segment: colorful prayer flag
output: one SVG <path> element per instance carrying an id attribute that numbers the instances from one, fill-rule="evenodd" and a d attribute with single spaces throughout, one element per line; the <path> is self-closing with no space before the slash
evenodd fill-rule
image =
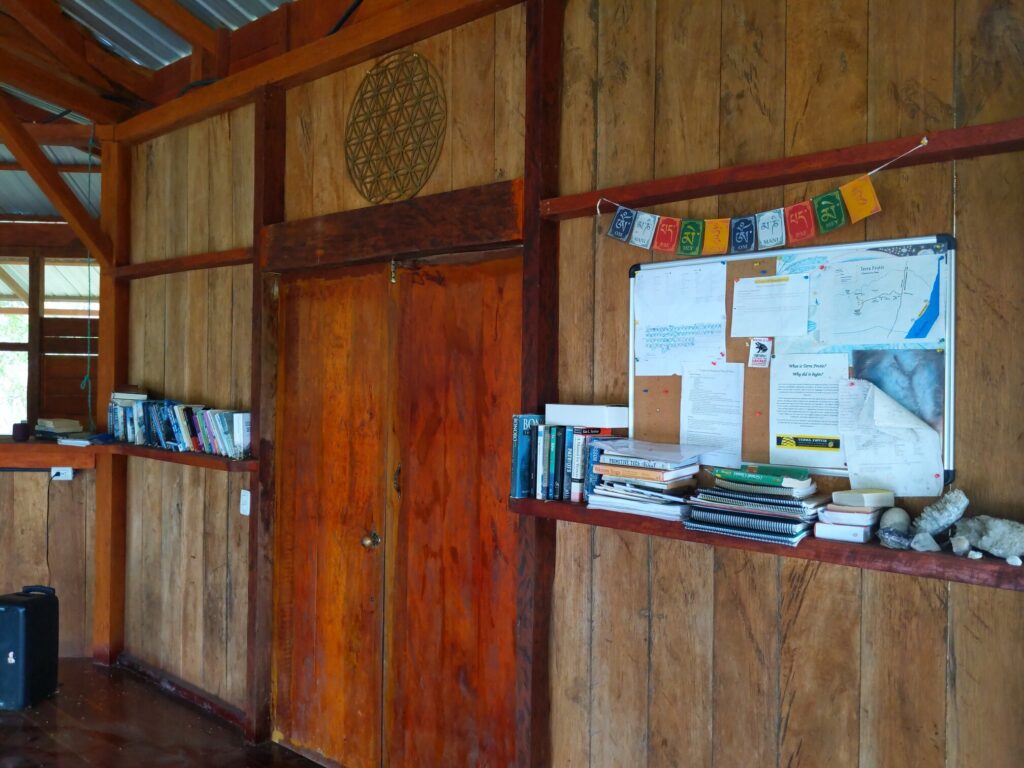
<path id="1" fill-rule="evenodd" d="M 811 238 L 816 234 L 814 209 L 810 201 L 803 201 L 793 205 L 785 207 L 784 211 L 787 242 L 794 243 Z"/>
<path id="2" fill-rule="evenodd" d="M 656 229 L 653 244 L 653 250 L 663 252 L 674 253 L 677 245 L 680 227 L 680 220 L 672 217 L 662 216 Z"/>
<path id="3" fill-rule="evenodd" d="M 760 250 L 775 248 L 785 245 L 786 238 L 783 209 L 780 208 L 756 214 L 758 246 Z"/>
<path id="4" fill-rule="evenodd" d="M 756 242 L 755 230 L 756 226 L 756 220 L 755 216 L 746 216 L 731 219 L 730 230 L 730 252 L 737 253 L 749 252 L 755 250 Z"/>
<path id="5" fill-rule="evenodd" d="M 702 247 L 702 256 L 728 254 L 730 227 L 730 218 L 705 220 L 703 248 Z"/>
<path id="6" fill-rule="evenodd" d="M 839 190 L 834 190 L 824 194 L 812 197 L 813 204 L 819 229 L 823 234 L 832 231 L 846 224 L 846 216 Z"/>
<path id="7" fill-rule="evenodd" d="M 843 185 L 839 188 L 850 216 L 851 223 L 855 223 L 869 216 L 881 211 L 881 206 L 869 175 L 864 175 Z"/>
<path id="8" fill-rule="evenodd" d="M 658 222 L 660 217 L 653 214 L 637 211 L 632 231 L 629 241 L 630 245 L 646 249 L 650 249 Z"/>
<path id="9" fill-rule="evenodd" d="M 623 242 L 628 241 L 633 227 L 637 212 L 634 210 L 621 206 L 617 208 L 606 235 Z"/>
<path id="10" fill-rule="evenodd" d="M 699 256 L 701 253 L 703 242 L 705 224 L 704 220 L 697 220 L 687 219 L 681 221 L 677 248 L 676 253 L 682 256 Z"/>

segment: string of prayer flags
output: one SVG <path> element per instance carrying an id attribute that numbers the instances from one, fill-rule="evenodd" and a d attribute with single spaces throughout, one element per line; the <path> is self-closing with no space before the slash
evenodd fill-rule
<path id="1" fill-rule="evenodd" d="M 851 223 L 856 223 L 881 211 L 881 205 L 870 177 L 879 171 L 928 143 L 927 137 L 923 137 L 914 147 L 871 171 L 830 191 L 784 207 L 739 217 L 708 219 L 682 219 L 643 212 L 619 205 L 603 198 L 598 199 L 596 213 L 600 215 L 602 202 L 612 203 L 616 209 L 606 234 L 610 237 L 637 247 L 688 257 L 738 254 L 772 249 L 805 242 L 820 234 L 827 234 Z"/>

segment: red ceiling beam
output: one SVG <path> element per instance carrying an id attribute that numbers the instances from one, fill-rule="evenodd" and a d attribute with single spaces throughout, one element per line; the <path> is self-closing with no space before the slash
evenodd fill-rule
<path id="1" fill-rule="evenodd" d="M 55 222 L 50 223 L 10 222 L 0 221 L 0 247 L 8 248 L 13 247 L 21 247 L 32 248 L 36 247 L 55 248 L 62 248 L 74 245 L 78 242 L 78 237 L 68 224 Z M 0 214 L 0 219 L 4 218 L 6 214 Z"/>
<path id="2" fill-rule="evenodd" d="M 64 216 L 70 226 L 93 255 L 106 267 L 112 266 L 111 245 L 109 237 L 100 229 L 99 222 L 90 216 L 83 205 L 67 185 L 11 109 L 7 98 L 0 98 L 0 138 L 19 163 L 23 166 L 60 214 Z"/>

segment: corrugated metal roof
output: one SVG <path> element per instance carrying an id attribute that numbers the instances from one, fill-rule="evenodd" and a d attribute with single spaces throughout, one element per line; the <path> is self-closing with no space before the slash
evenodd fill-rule
<path id="1" fill-rule="evenodd" d="M 44 266 L 44 291 L 47 298 L 76 299 L 98 298 L 100 273 L 99 266 L 71 265 L 56 264 L 51 261 Z M 27 263 L 4 263 L 0 256 L 0 271 L 4 272 L 24 293 L 28 292 L 29 270 Z M 10 286 L 5 281 L 0 281 L 0 301 L 13 300 L 18 298 Z"/>
<path id="2" fill-rule="evenodd" d="M 0 213 L 15 214 L 32 214 L 52 216 L 58 213 L 47 198 L 25 171 L 2 171 L 0 175 Z M 72 173 L 63 173 L 62 176 L 86 208 L 95 215 L 98 215 L 102 180 L 100 174 Z"/>

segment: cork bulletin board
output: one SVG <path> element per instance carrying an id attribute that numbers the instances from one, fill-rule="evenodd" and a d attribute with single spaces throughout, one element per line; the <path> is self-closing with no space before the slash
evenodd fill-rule
<path id="1" fill-rule="evenodd" d="M 942 367 L 932 386 L 940 413 L 944 468 L 950 478 L 953 465 L 953 418 L 955 315 L 955 241 L 946 235 L 720 256 L 638 265 L 630 270 L 630 434 L 638 438 L 664 442 L 679 442 L 682 383 L 682 373 L 669 375 L 644 375 L 637 356 L 638 306 L 637 275 L 648 270 L 686 270 L 702 264 L 721 262 L 725 264 L 725 361 L 745 365 L 743 379 L 742 460 L 754 463 L 766 463 L 770 461 L 771 369 L 747 367 L 751 338 L 731 336 L 732 324 L 733 290 L 738 279 L 798 273 L 803 268 L 821 270 L 825 266 L 934 253 L 940 255 L 939 263 L 944 271 L 941 286 L 945 311 L 941 321 L 944 334 L 940 344 L 896 343 L 892 345 L 859 342 L 854 337 L 841 347 L 811 344 L 815 326 L 813 312 L 809 320 L 808 345 L 801 352 L 850 352 L 850 377 L 857 374 L 853 367 L 855 357 L 872 351 L 881 366 L 888 363 L 884 350 L 931 347 L 930 354 L 941 356 L 935 364 Z M 792 339 L 775 339 L 772 356 L 793 350 Z M 821 302 L 813 290 L 811 304 Z"/>

